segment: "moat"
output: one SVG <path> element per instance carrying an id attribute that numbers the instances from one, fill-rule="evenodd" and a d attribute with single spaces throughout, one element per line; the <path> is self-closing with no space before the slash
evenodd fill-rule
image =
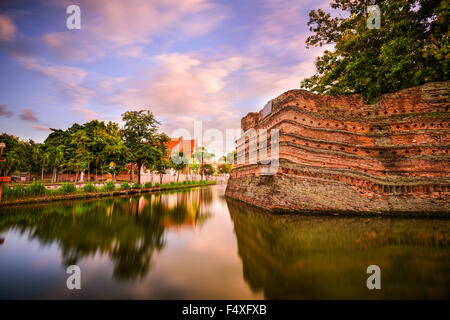
<path id="1" fill-rule="evenodd" d="M 224 197 L 225 186 L 217 185 L 194 189 L 138 196 L 13 207 L 0 209 L 0 299 L 18 298 L 43 299 L 99 299 L 103 298 L 122 299 L 383 299 L 450 298 L 450 219 L 430 219 L 287 215 L 273 215 Z M 369 265 L 378 265 L 381 270 L 381 290 L 368 290 L 366 286 L 367 275 L 366 270 Z M 75 264 L 81 267 L 81 290 L 68 290 L 66 267 Z"/>

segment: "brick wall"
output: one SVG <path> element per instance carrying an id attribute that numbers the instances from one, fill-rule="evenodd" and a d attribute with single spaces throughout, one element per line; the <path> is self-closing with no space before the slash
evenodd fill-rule
<path id="1" fill-rule="evenodd" d="M 360 95 L 342 96 L 337 97 L 317 95 L 304 90 L 291 90 L 274 99 L 272 113 L 263 120 L 262 111 L 250 113 L 241 120 L 242 130 L 279 130 L 279 146 L 280 168 L 273 178 L 277 187 L 266 190 L 259 174 L 261 165 L 256 164 L 261 158 L 257 155 L 249 155 L 250 146 L 261 147 L 261 137 L 244 137 L 239 143 L 245 148 L 245 163 L 236 164 L 229 181 L 227 191 L 228 195 L 263 207 L 294 210 L 306 209 L 295 203 L 304 203 L 308 193 L 303 191 L 292 194 L 291 190 L 296 190 L 295 184 L 300 183 L 304 189 L 311 193 L 321 193 L 320 199 L 305 206 L 309 210 L 357 210 L 350 202 L 363 203 L 362 211 L 449 211 L 450 182 L 449 149 L 450 141 L 449 100 L 450 82 L 439 82 L 404 90 L 382 96 L 377 104 L 365 105 Z M 292 198 L 292 202 L 275 198 L 276 194 Z M 339 193 L 327 192 L 323 185 L 335 189 L 340 189 Z M 258 187 L 251 186 L 254 181 Z"/>

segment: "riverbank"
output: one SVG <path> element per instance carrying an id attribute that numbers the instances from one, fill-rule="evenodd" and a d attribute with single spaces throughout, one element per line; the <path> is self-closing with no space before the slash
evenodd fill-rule
<path id="1" fill-rule="evenodd" d="M 74 193 L 49 196 L 39 196 L 20 199 L 12 199 L 0 201 L 0 208 L 14 205 L 29 204 L 48 202 L 55 202 L 59 201 L 83 199 L 98 198 L 141 194 L 172 190 L 187 189 L 197 187 L 212 185 L 216 184 L 216 181 L 204 181 L 204 182 L 191 185 L 165 185 L 156 187 L 135 189 L 123 189 L 111 191 L 86 192 L 80 191 Z"/>

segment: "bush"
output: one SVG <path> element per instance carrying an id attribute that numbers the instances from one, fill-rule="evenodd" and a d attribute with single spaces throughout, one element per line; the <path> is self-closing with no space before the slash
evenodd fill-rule
<path id="1" fill-rule="evenodd" d="M 108 192 L 113 191 L 115 190 L 115 186 L 113 182 L 111 181 L 107 182 L 102 188 L 102 191 Z"/>
<path id="2" fill-rule="evenodd" d="M 156 187 L 160 187 L 162 185 L 159 183 L 155 183 L 154 187 L 155 186 Z"/>
<path id="3" fill-rule="evenodd" d="M 85 192 L 90 193 L 97 192 L 97 188 L 91 183 L 88 183 L 82 187 L 82 190 Z"/>
<path id="4" fill-rule="evenodd" d="M 76 189 L 75 185 L 71 183 L 69 183 L 62 185 L 58 190 L 59 192 L 65 194 L 72 193 L 76 191 Z"/>
<path id="5" fill-rule="evenodd" d="M 26 189 L 27 192 L 26 192 L 28 196 L 34 196 L 45 195 L 46 191 L 46 189 L 45 185 L 39 182 L 35 181 L 27 188 Z"/>
<path id="6" fill-rule="evenodd" d="M 152 183 L 150 182 L 148 182 L 144 184 L 144 187 L 147 188 L 151 188 L 152 187 Z"/>
<path id="7" fill-rule="evenodd" d="M 121 184 L 120 189 L 122 190 L 126 190 L 131 188 L 131 186 L 126 182 L 125 182 Z"/>
<path id="8" fill-rule="evenodd" d="M 136 182 L 136 183 L 133 184 L 132 188 L 135 189 L 141 189 L 142 188 L 142 184 L 141 186 L 140 184 Z"/>
<path id="9" fill-rule="evenodd" d="M 169 183 L 171 186 L 175 185 L 175 181 L 174 183 L 173 181 Z"/>

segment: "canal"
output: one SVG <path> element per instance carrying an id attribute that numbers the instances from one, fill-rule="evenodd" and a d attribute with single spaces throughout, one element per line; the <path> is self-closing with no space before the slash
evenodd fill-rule
<path id="1" fill-rule="evenodd" d="M 273 215 L 225 198 L 225 186 L 217 185 L 173 192 L 136 196 L 13 207 L 0 209 L 0 298 L 59 299 L 264 299 L 384 299 L 450 298 L 450 219 L 373 218 L 359 217 Z M 381 272 L 381 290 L 368 290 L 366 269 L 369 265 L 379 265 Z M 77 264 L 81 270 L 81 290 L 68 290 L 66 267 Z"/>

